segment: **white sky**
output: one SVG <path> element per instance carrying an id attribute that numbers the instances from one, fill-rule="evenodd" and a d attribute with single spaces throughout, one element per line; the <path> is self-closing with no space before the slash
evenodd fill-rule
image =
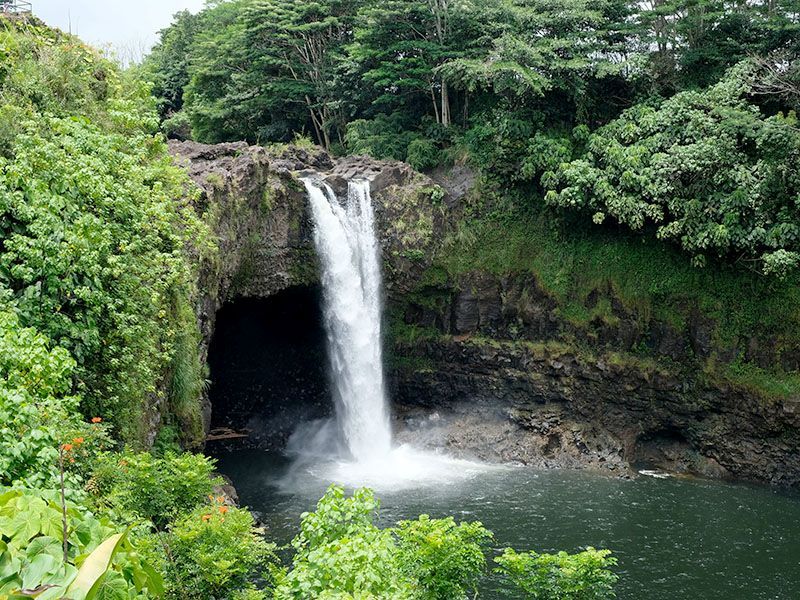
<path id="1" fill-rule="evenodd" d="M 30 0 L 33 6 L 33 13 L 48 24 L 78 35 L 86 42 L 95 46 L 114 48 L 124 62 L 139 59 L 153 44 L 157 39 L 156 33 L 170 24 L 174 13 L 184 9 L 196 12 L 202 8 L 205 0 Z"/>

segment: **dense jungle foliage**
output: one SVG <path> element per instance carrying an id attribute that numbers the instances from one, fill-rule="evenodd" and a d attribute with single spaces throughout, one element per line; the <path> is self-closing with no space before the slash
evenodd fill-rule
<path id="1" fill-rule="evenodd" d="M 53 30 L 30 18 L 0 18 L 0 425 L 0 600 L 42 599 L 123 600 L 151 598 L 256 600 L 260 599 L 355 598 L 456 599 L 471 594 L 486 571 L 492 536 L 480 523 L 422 517 L 380 530 L 374 523 L 378 502 L 368 489 L 347 497 L 341 488 L 331 487 L 313 512 L 303 515 L 299 533 L 288 548 L 275 548 L 247 510 L 235 507 L 219 488 L 213 461 L 201 454 L 183 453 L 179 446 L 196 440 L 200 426 L 199 401 L 204 375 L 197 354 L 198 327 L 192 306 L 200 264 L 215 257 L 216 241 L 194 203 L 197 192 L 184 172 L 170 162 L 149 87 L 134 73 L 125 72 L 74 37 Z M 537 598 L 611 598 L 616 577 L 609 552 L 589 548 L 575 555 L 506 551 L 496 557 L 497 574 L 522 593 Z M 146 434 L 161 431 L 154 441 Z"/>
<path id="2" fill-rule="evenodd" d="M 305 135 L 334 153 L 363 153 L 404 160 L 421 170 L 466 163 L 481 174 L 482 203 L 472 205 L 443 265 L 451 275 L 477 266 L 492 271 L 533 268 L 576 321 L 595 317 L 568 302 L 596 287 L 593 277 L 610 279 L 625 301 L 657 304 L 667 322 L 683 315 L 664 298 L 682 298 L 718 318 L 720 335 L 733 339 L 760 326 L 788 346 L 799 340 L 797 268 L 800 263 L 800 136 L 795 111 L 800 103 L 800 2 L 794 1 L 667 0 L 646 4 L 617 0 L 385 0 L 211 0 L 200 14 L 179 13 L 143 65 L 126 72 L 78 40 L 29 19 L 0 19 L 0 583 L 0 598 L 122 599 L 463 598 L 473 594 L 490 561 L 507 586 L 533 599 L 600 599 L 613 597 L 615 559 L 604 550 L 546 554 L 503 548 L 480 523 L 422 517 L 383 529 L 375 525 L 378 502 L 369 490 L 329 489 L 314 511 L 303 515 L 298 534 L 286 549 L 272 545 L 248 511 L 232 506 L 220 491 L 210 458 L 180 451 L 203 433 L 198 400 L 206 379 L 197 355 L 198 328 L 193 309 L 199 266 L 215 257 L 216 241 L 195 202 L 197 192 L 185 173 L 171 162 L 163 134 L 209 142 L 245 139 L 255 143 L 286 142 Z"/>
<path id="3" fill-rule="evenodd" d="M 782 278 L 800 263 L 800 240 L 797 173 L 800 166 L 800 138 L 794 114 L 800 100 L 800 7 L 796 0 L 729 2 L 722 0 L 668 0 L 644 4 L 622 0 L 484 0 L 480 2 L 436 0 L 319 0 L 233 0 L 211 3 L 200 14 L 179 13 L 143 66 L 147 78 L 154 81 L 165 132 L 207 142 L 245 139 L 255 143 L 287 141 L 303 133 L 335 153 L 361 153 L 407 161 L 420 170 L 463 160 L 521 193 L 517 206 L 537 211 L 544 204 L 585 215 L 599 225 L 617 223 L 679 245 L 700 265 L 717 258 Z"/>

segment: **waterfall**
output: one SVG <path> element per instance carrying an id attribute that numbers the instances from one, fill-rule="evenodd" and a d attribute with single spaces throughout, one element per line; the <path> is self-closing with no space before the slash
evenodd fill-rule
<path id="1" fill-rule="evenodd" d="M 336 482 L 354 486 L 368 486 L 381 490 L 396 490 L 426 485 L 440 486 L 469 478 L 487 469 L 484 465 L 450 457 L 441 453 L 418 450 L 407 444 L 393 446 L 382 358 L 382 293 L 379 245 L 376 238 L 369 182 L 361 180 L 350 181 L 344 204 L 340 203 L 332 189 L 318 179 L 304 178 L 314 225 L 314 242 L 321 266 L 324 323 L 327 337 L 329 368 L 336 411 L 335 420 L 319 420 L 300 424 L 287 443 L 287 454 L 294 458 L 291 467 L 278 483 L 286 491 L 314 489 L 318 482 Z"/>
<path id="2" fill-rule="evenodd" d="M 332 385 L 339 433 L 352 459 L 358 462 L 378 459 L 387 455 L 391 448 L 391 435 L 383 369 L 381 324 L 382 316 L 382 291 L 379 248 L 375 233 L 374 217 L 368 180 L 349 181 L 346 205 L 342 206 L 329 186 L 304 178 L 315 226 L 314 241 L 320 261 L 324 303 L 324 316 Z"/>

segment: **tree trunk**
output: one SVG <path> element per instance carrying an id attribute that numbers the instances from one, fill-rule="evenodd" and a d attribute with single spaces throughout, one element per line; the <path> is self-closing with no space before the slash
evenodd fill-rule
<path id="1" fill-rule="evenodd" d="M 441 123 L 441 119 L 436 96 L 433 84 L 432 83 L 430 89 L 431 93 L 431 97 L 435 115 L 436 121 L 437 123 Z"/>
<path id="2" fill-rule="evenodd" d="M 443 80 L 441 86 L 441 122 L 444 127 L 448 127 L 451 123 L 450 106 L 448 84 Z"/>

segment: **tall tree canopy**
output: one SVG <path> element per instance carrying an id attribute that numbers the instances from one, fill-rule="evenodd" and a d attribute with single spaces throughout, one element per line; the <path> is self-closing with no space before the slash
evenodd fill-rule
<path id="1" fill-rule="evenodd" d="M 788 112 L 800 104 L 800 0 L 461 0 L 214 0 L 197 16 L 179 13 L 148 60 L 145 72 L 152 74 L 168 134 L 188 125 L 196 140 L 213 142 L 240 139 L 261 143 L 288 141 L 302 134 L 334 152 L 352 152 L 406 160 L 421 170 L 457 156 L 470 160 L 485 174 L 541 200 L 549 190 L 547 205 L 587 210 L 638 229 L 655 223 L 658 235 L 683 247 L 699 264 L 707 254 L 754 261 L 763 270 L 783 274 L 797 263 L 792 220 L 796 219 L 796 186 L 789 174 L 794 168 L 794 116 Z M 730 70 L 749 73 L 746 86 L 734 97 L 722 93 L 732 87 Z M 708 159 L 713 155 L 731 167 L 718 174 Z M 645 187 L 629 190 L 632 176 Z"/>

